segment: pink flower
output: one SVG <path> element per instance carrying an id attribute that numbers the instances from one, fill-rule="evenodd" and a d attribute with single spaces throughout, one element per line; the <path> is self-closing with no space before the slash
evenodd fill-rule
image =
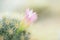
<path id="1" fill-rule="evenodd" d="M 26 13 L 24 18 L 23 19 L 20 23 L 20 27 L 19 30 L 21 30 L 21 31 L 29 27 L 31 23 L 32 23 L 37 20 L 37 16 L 36 12 L 33 12 L 33 10 L 26 9 L 26 12 L 24 13 Z"/>
<path id="2" fill-rule="evenodd" d="M 36 21 L 37 17 L 37 16 L 36 12 L 33 12 L 33 10 L 26 9 L 26 13 L 25 17 L 27 21 L 33 22 Z"/>

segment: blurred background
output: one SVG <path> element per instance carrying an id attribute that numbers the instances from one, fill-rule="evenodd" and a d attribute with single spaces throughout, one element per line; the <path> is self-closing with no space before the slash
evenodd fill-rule
<path id="1" fill-rule="evenodd" d="M 33 9 L 36 13 L 37 11 L 38 16 L 38 20 L 27 29 L 27 31 L 31 33 L 31 37 L 30 35 L 31 39 L 29 40 L 60 40 L 60 0 L 0 0 L 0 16 L 10 16 L 8 17 L 15 18 L 22 19 L 24 15 L 25 10 L 28 8 Z"/>

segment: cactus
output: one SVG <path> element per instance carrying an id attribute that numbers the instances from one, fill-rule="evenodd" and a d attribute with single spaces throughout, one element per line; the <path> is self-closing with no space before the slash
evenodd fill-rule
<path id="1" fill-rule="evenodd" d="M 16 19 L 12 19 L 9 17 L 4 17 L 0 18 L 0 40 L 29 40 L 29 37 L 30 33 L 26 32 L 26 30 L 25 29 L 29 27 L 31 24 L 31 22 L 32 24 L 35 20 L 36 22 L 37 16 L 36 12 L 33 12 L 33 10 L 31 10 L 28 8 L 25 13 L 26 13 L 23 19 L 24 20 L 20 20 L 22 21 Z"/>
<path id="2" fill-rule="evenodd" d="M 20 26 L 20 21 L 16 19 L 13 19 L 5 17 L 6 18 L 2 18 L 0 21 L 0 40 L 28 40 L 29 39 L 28 36 L 28 32 L 24 31 L 22 31 L 17 34 L 17 31 Z"/>

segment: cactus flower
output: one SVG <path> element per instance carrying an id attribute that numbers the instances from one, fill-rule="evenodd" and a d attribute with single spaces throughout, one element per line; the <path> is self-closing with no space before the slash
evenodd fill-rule
<path id="1" fill-rule="evenodd" d="M 24 20 L 29 21 L 30 21 L 32 24 L 35 20 L 36 22 L 37 16 L 36 12 L 33 12 L 33 10 L 26 9 L 26 13 L 25 17 L 26 19 Z"/>
<path id="2" fill-rule="evenodd" d="M 26 9 L 25 15 L 23 20 L 20 22 L 20 27 L 21 25 L 20 30 L 23 30 L 31 25 L 31 22 L 32 24 L 35 20 L 36 22 L 37 16 L 36 12 L 33 12 L 33 10 Z"/>

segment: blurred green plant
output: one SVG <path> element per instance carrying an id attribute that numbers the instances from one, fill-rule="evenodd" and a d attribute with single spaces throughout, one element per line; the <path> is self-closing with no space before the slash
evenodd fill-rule
<path id="1" fill-rule="evenodd" d="M 28 28 L 31 24 L 37 20 L 37 15 L 35 11 L 34 13 L 32 9 L 31 11 L 28 7 L 28 9 L 26 9 L 25 15 L 23 19 L 21 21 L 13 18 L 14 19 L 12 19 L 8 17 L 4 17 L 0 18 L 0 34 L 3 38 L 3 40 L 29 40 L 29 34 L 31 33 L 26 32 L 26 28 Z"/>
<path id="2" fill-rule="evenodd" d="M 17 35 L 17 31 L 20 26 L 20 21 L 16 19 L 6 18 L 8 17 L 2 17 L 4 18 L 0 19 L 0 40 L 29 40 L 29 36 L 28 38 L 29 34 L 29 33 L 24 30 L 20 32 L 19 31 Z"/>

